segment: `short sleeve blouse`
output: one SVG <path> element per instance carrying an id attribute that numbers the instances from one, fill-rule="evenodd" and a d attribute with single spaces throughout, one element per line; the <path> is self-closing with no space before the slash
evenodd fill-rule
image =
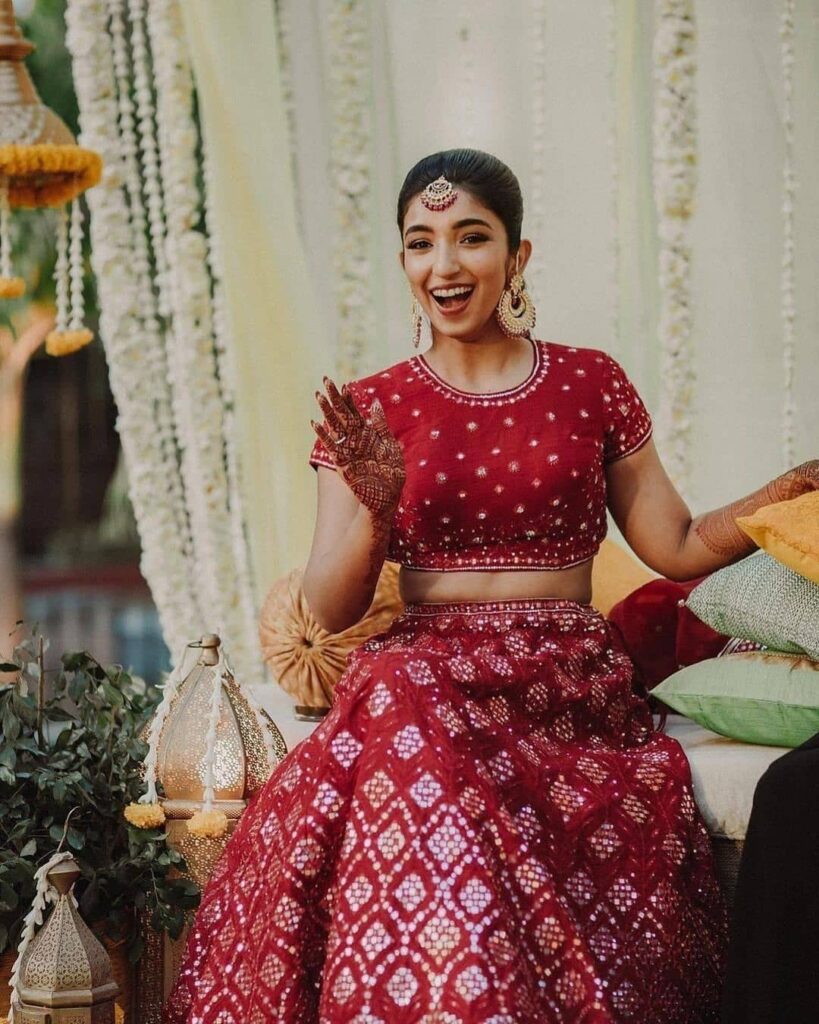
<path id="1" fill-rule="evenodd" d="M 620 363 L 603 351 L 533 340 L 533 361 L 530 375 L 513 389 L 485 394 L 460 391 L 442 380 L 420 354 L 349 385 L 357 405 L 366 416 L 374 398 L 379 397 L 390 428 L 403 449 L 407 480 L 393 520 L 387 558 L 410 568 L 440 571 L 466 571 L 560 569 L 580 564 L 594 556 L 607 532 L 605 466 L 640 449 L 652 435 L 652 418 Z M 335 468 L 331 455 L 317 439 L 309 458 L 310 465 Z"/>

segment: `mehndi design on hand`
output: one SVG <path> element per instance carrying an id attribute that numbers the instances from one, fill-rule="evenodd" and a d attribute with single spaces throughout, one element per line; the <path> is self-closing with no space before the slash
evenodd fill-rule
<path id="1" fill-rule="evenodd" d="M 365 419 L 356 406 L 349 390 L 345 385 L 341 393 L 330 379 L 324 378 L 328 398 L 316 391 L 316 396 L 326 420 L 326 426 L 310 421 L 315 431 L 326 447 L 346 483 L 375 519 L 390 519 L 399 500 L 405 479 L 405 469 L 402 449 L 389 429 L 383 408 L 377 398 L 373 401 L 369 420 Z"/>
<path id="2" fill-rule="evenodd" d="M 819 490 L 819 460 L 809 460 L 791 469 L 751 494 L 728 505 L 698 517 L 694 525 L 695 531 L 707 548 L 716 554 L 731 558 L 752 552 L 756 546 L 734 521 L 738 517 L 752 514 L 763 506 L 793 499 L 812 490 Z"/>

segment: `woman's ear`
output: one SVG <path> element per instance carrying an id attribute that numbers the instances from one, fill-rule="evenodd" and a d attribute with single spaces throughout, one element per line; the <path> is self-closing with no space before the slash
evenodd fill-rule
<path id="1" fill-rule="evenodd" d="M 523 275 L 525 268 L 529 261 L 532 251 L 532 242 L 528 239 L 522 239 L 519 246 L 518 253 L 518 266 L 520 274 Z M 513 269 L 514 267 L 514 257 L 513 259 Z"/>
<path id="2" fill-rule="evenodd" d="M 403 247 L 399 252 L 398 254 L 399 262 L 403 270 L 404 268 L 404 252 Z"/>

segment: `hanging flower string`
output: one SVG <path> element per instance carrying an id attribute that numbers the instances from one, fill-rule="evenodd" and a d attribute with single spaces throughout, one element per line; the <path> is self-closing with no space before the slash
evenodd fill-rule
<path id="1" fill-rule="evenodd" d="M 146 790 L 137 803 L 130 803 L 124 810 L 125 819 L 137 827 L 148 829 L 158 827 L 164 823 L 166 817 L 157 795 L 156 784 L 158 776 L 158 749 L 162 730 L 184 674 L 184 661 L 188 647 L 185 647 L 163 686 L 163 697 L 154 714 L 148 734 L 148 750 L 144 763 L 144 776 L 146 784 Z"/>
<path id="2" fill-rule="evenodd" d="M 73 200 L 68 210 L 64 207 L 59 210 L 56 271 L 57 317 L 56 327 L 46 336 L 46 351 L 52 356 L 63 356 L 74 352 L 93 341 L 93 333 L 82 324 L 84 313 L 82 241 L 83 237 L 82 212 L 78 200 Z"/>
<path id="3" fill-rule="evenodd" d="M 659 442 L 672 480 L 683 493 L 690 489 L 694 387 L 696 382 L 693 357 L 693 308 L 691 298 L 691 246 L 688 224 L 694 210 L 697 181 L 696 70 L 696 24 L 694 0 L 655 0 L 654 77 L 656 92 L 653 129 L 654 193 L 658 219 L 660 308 L 658 331 L 662 354 L 661 390 L 657 421 Z"/>
<path id="4" fill-rule="evenodd" d="M 783 250 L 781 268 L 781 311 L 783 334 L 784 387 L 785 393 L 782 412 L 782 444 L 783 466 L 788 469 L 795 461 L 795 428 L 796 404 L 794 390 L 795 377 L 796 329 L 797 311 L 796 307 L 794 209 L 798 184 L 795 171 L 794 104 L 793 98 L 795 51 L 795 0 L 785 0 L 780 21 L 781 55 L 784 99 L 783 114 L 784 140 L 783 193 L 782 209 L 783 217 Z"/>
<path id="5" fill-rule="evenodd" d="M 56 903 L 59 897 L 59 892 L 48 880 L 47 876 L 53 868 L 64 861 L 72 859 L 72 853 L 57 851 L 34 873 L 35 893 L 31 908 L 24 919 L 22 933 L 9 983 L 11 994 L 9 1021 L 16 1021 L 21 1000 L 20 991 L 20 975 L 25 954 L 38 928 L 43 924 L 45 912 L 49 904 Z M 77 903 L 72 891 L 71 897 L 76 907 Z"/>
<path id="6" fill-rule="evenodd" d="M 214 808 L 214 769 L 218 729 L 222 707 L 222 689 L 226 679 L 226 664 L 223 652 L 220 647 L 218 661 L 213 669 L 214 675 L 209 714 L 204 765 L 205 771 L 205 783 L 202 808 L 193 815 L 187 824 L 188 831 L 195 836 L 202 838 L 218 838 L 226 833 L 228 826 L 228 820 L 224 811 Z"/>
<path id="7" fill-rule="evenodd" d="M 17 298 L 23 295 L 25 291 L 25 283 L 22 278 L 13 275 L 11 260 L 10 209 L 7 179 L 3 176 L 0 180 L 0 298 L 5 299 Z"/>

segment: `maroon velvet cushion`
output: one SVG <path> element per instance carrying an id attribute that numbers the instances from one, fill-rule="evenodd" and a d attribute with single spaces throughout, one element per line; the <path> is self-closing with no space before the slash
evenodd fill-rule
<path id="1" fill-rule="evenodd" d="M 664 578 L 652 580 L 634 591 L 612 608 L 608 616 L 621 633 L 625 647 L 634 663 L 643 682 L 649 690 L 682 667 L 717 656 L 729 640 L 700 621 L 682 603 L 689 594 L 705 577 L 678 583 Z"/>

